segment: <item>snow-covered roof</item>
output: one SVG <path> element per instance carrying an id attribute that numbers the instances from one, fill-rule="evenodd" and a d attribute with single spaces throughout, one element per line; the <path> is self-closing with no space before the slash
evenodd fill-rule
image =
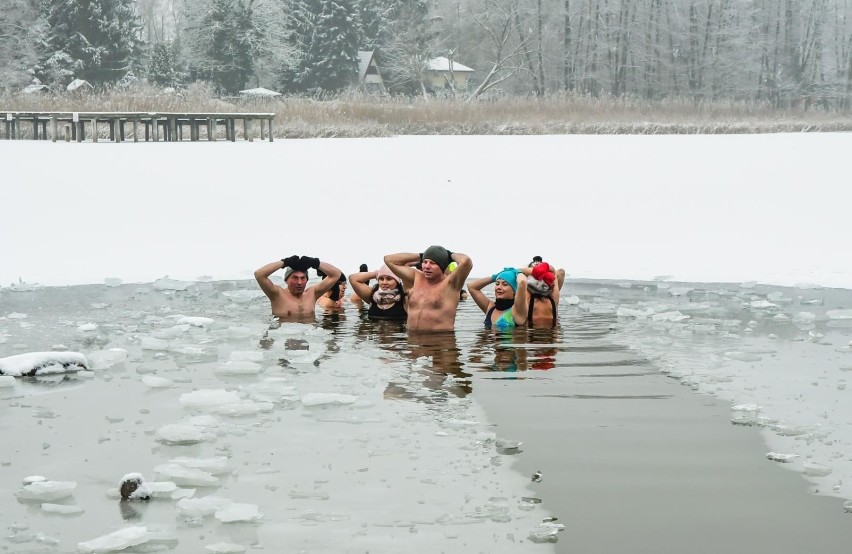
<path id="1" fill-rule="evenodd" d="M 427 61 L 427 69 L 434 71 L 450 71 L 450 60 L 445 57 L 437 57 Z M 453 60 L 452 65 L 452 72 L 473 72 L 473 69 Z"/>
<path id="2" fill-rule="evenodd" d="M 93 88 L 91 84 L 85 80 L 81 79 L 76 79 L 68 84 L 65 91 L 72 92 L 76 91 L 82 88 L 86 88 L 91 89 Z"/>
<path id="3" fill-rule="evenodd" d="M 363 83 L 368 69 L 372 60 L 374 55 L 374 51 L 358 51 L 359 65 L 359 82 Z"/>
<path id="4" fill-rule="evenodd" d="M 258 87 L 259 88 L 248 89 L 239 91 L 239 94 L 249 96 L 268 97 L 281 96 L 281 93 L 264 88 Z"/>
<path id="5" fill-rule="evenodd" d="M 38 92 L 46 91 L 48 88 L 46 85 L 33 83 L 24 88 L 22 92 L 26 94 L 30 94 Z"/>

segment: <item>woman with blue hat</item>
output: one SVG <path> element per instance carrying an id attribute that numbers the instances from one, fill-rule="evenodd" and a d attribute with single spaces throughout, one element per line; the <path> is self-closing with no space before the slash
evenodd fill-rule
<path id="1" fill-rule="evenodd" d="M 500 330 L 506 330 L 525 325 L 528 317 L 528 306 L 527 277 L 514 268 L 507 267 L 491 276 L 478 279 L 470 283 L 468 287 L 470 295 L 486 315 L 485 320 L 485 327 Z M 482 291 L 482 288 L 494 282 L 495 301 L 491 301 Z"/>

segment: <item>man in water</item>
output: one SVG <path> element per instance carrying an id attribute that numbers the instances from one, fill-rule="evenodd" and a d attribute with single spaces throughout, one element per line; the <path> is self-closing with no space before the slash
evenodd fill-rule
<path id="1" fill-rule="evenodd" d="M 471 259 L 465 254 L 451 252 L 440 246 L 430 246 L 423 254 L 409 253 L 390 254 L 384 257 L 384 262 L 391 271 L 400 278 L 408 293 L 408 311 L 407 326 L 409 331 L 453 331 L 461 291 L 473 266 Z M 451 262 L 457 263 L 456 269 L 447 275 L 445 271 Z M 408 266 L 422 260 L 421 270 Z"/>
<path id="2" fill-rule="evenodd" d="M 315 318 L 315 307 L 317 299 L 336 286 L 342 274 L 339 269 L 328 263 L 312 257 L 294 255 L 268 264 L 255 271 L 254 275 L 260 287 L 271 302 L 272 314 L 284 322 L 312 322 Z M 318 285 L 307 287 L 308 271 L 310 267 L 326 275 Z M 270 278 L 274 272 L 286 268 L 284 280 L 287 288 L 274 284 Z"/>

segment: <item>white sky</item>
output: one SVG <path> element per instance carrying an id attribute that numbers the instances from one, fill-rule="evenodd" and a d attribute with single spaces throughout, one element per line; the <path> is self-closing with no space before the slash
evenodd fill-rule
<path id="1" fill-rule="evenodd" d="M 421 251 L 434 242 L 473 257 L 472 278 L 543 255 L 577 278 L 645 279 L 664 275 L 688 281 L 754 281 L 778 284 L 815 283 L 852 288 L 852 258 L 848 255 L 852 226 L 852 196 L 847 158 L 852 146 L 851 134 L 812 134 L 693 136 L 636 136 L 404 137 L 381 139 L 278 140 L 274 143 L 90 144 L 0 141 L 0 210 L 0 285 L 22 280 L 49 285 L 99 283 L 107 276 L 140 283 L 168 275 L 175 278 L 249 278 L 256 267 L 295 253 L 319 257 L 350 273 L 362 262 L 376 268 L 386 252 Z"/>

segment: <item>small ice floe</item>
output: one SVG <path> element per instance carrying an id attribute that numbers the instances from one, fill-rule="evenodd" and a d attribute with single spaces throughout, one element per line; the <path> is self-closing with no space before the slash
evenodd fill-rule
<path id="1" fill-rule="evenodd" d="M 694 290 L 692 287 L 687 287 L 682 286 L 678 287 L 670 287 L 669 294 L 676 297 L 682 296 L 686 296 L 690 292 Z"/>
<path id="2" fill-rule="evenodd" d="M 117 287 L 123 282 L 122 279 L 117 278 L 107 277 L 108 278 L 104 278 L 104 284 L 109 287 Z"/>
<path id="3" fill-rule="evenodd" d="M 99 326 L 95 323 L 86 323 L 78 325 L 77 330 L 81 332 L 93 332 L 97 330 Z"/>
<path id="4" fill-rule="evenodd" d="M 826 314 L 829 319 L 836 320 L 852 320 L 852 309 L 837 309 L 826 311 Z"/>
<path id="5" fill-rule="evenodd" d="M 531 480 L 533 482 L 541 482 L 543 478 L 541 470 L 537 471 L 532 475 Z"/>
<path id="6" fill-rule="evenodd" d="M 161 427 L 156 431 L 156 440 L 162 443 L 172 445 L 190 445 L 215 440 L 216 435 L 203 426 L 190 423 L 178 423 L 174 424 L 168 424 Z"/>
<path id="7" fill-rule="evenodd" d="M 772 302 L 765 300 L 754 300 L 749 304 L 752 309 L 769 309 L 778 307 L 778 305 Z"/>
<path id="8" fill-rule="evenodd" d="M 23 313 L 14 312 L 10 313 L 6 316 L 8 319 L 17 320 L 21 320 L 25 319 L 29 316 L 28 315 L 24 313 Z"/>
<path id="9" fill-rule="evenodd" d="M 237 544 L 221 542 L 205 546 L 205 550 L 206 550 L 215 554 L 238 554 L 246 552 L 246 547 Z"/>
<path id="10" fill-rule="evenodd" d="M 220 389 L 201 389 L 189 393 L 185 393 L 180 396 L 179 401 L 183 406 L 187 408 L 203 410 L 223 405 L 237 403 L 241 401 L 240 396 L 237 392 Z"/>
<path id="11" fill-rule="evenodd" d="M 77 485 L 77 482 L 72 482 L 52 481 L 40 476 L 33 476 L 25 479 L 23 487 L 16 493 L 16 497 L 21 500 L 29 500 L 47 502 L 58 500 L 72 496 Z"/>
<path id="12" fill-rule="evenodd" d="M 848 501 L 844 502 L 843 507 L 844 511 L 848 513 L 852 513 L 852 501 Z"/>
<path id="13" fill-rule="evenodd" d="M 192 327 L 188 324 L 179 324 L 163 329 L 158 329 L 151 334 L 153 338 L 166 341 L 178 338 L 185 333 Z"/>
<path id="14" fill-rule="evenodd" d="M 205 471 L 170 463 L 158 465 L 154 469 L 155 473 L 166 478 L 180 486 L 199 487 L 217 487 L 221 484 L 219 478 Z"/>
<path id="15" fill-rule="evenodd" d="M 253 522 L 263 517 L 259 512 L 258 506 L 253 504 L 237 503 L 232 503 L 216 510 L 214 517 L 222 523 L 232 523 Z"/>
<path id="16" fill-rule="evenodd" d="M 826 476 L 832 473 L 832 469 L 827 466 L 811 460 L 808 460 L 802 463 L 802 471 L 805 475 L 813 477 L 821 477 Z"/>
<path id="17" fill-rule="evenodd" d="M 575 295 L 569 295 L 560 297 L 560 304 L 571 305 L 575 306 L 580 304 L 580 298 Z"/>
<path id="18" fill-rule="evenodd" d="M 222 294 L 231 301 L 238 303 L 246 303 L 258 298 L 263 297 L 264 293 L 260 290 L 252 290 L 223 291 Z"/>
<path id="19" fill-rule="evenodd" d="M 737 425 L 757 425 L 762 407 L 756 404 L 743 404 L 734 406 L 731 409 L 731 423 Z"/>
<path id="20" fill-rule="evenodd" d="M 616 313 L 617 317 L 642 319 L 650 317 L 654 314 L 654 310 L 650 308 L 640 309 L 637 308 L 624 306 L 623 305 L 618 307 Z"/>
<path id="21" fill-rule="evenodd" d="M 81 554 L 105 554 L 120 551 L 125 549 L 143 544 L 149 541 L 151 537 L 146 527 L 142 526 L 132 526 L 123 528 L 106 535 L 84 542 L 78 543 L 77 548 L 77 552 Z"/>
<path id="22" fill-rule="evenodd" d="M 152 337 L 144 337 L 141 341 L 141 347 L 143 350 L 160 351 L 165 351 L 169 349 L 169 342 L 165 340 Z"/>
<path id="23" fill-rule="evenodd" d="M 207 496 L 200 498 L 185 498 L 178 501 L 176 506 L 177 512 L 187 517 L 198 518 L 213 515 L 216 511 L 233 503 L 233 501 L 227 498 L 212 496 Z"/>
<path id="24" fill-rule="evenodd" d="M 153 494 L 145 483 L 144 477 L 139 473 L 130 473 L 123 476 L 119 483 L 119 489 L 120 495 L 123 500 L 149 500 Z"/>
<path id="25" fill-rule="evenodd" d="M 250 338 L 254 336 L 254 332 L 251 328 L 247 327 L 228 327 L 225 332 L 227 338 L 232 340 L 239 339 Z"/>
<path id="26" fill-rule="evenodd" d="M 221 475 L 230 473 L 234 470 L 229 466 L 227 457 L 200 458 L 184 457 L 179 457 L 169 460 L 169 464 L 182 466 L 188 468 L 202 470 L 214 475 Z"/>
<path id="27" fill-rule="evenodd" d="M 128 357 L 128 351 L 121 348 L 110 348 L 112 349 L 95 351 L 88 354 L 91 369 L 107 369 L 120 364 L 126 361 Z"/>
<path id="28" fill-rule="evenodd" d="M 185 291 L 190 284 L 189 282 L 171 279 L 166 276 L 157 280 L 152 283 L 152 289 L 160 291 Z"/>
<path id="29" fill-rule="evenodd" d="M 307 350 L 284 350 L 283 357 L 291 364 L 297 364 L 308 365 L 314 363 L 325 354 L 325 349 L 322 345 L 311 345 L 311 348 Z"/>
<path id="30" fill-rule="evenodd" d="M 499 454 L 505 454 L 509 455 L 516 454 L 522 452 L 521 447 L 524 442 L 515 440 L 498 438 L 495 442 L 495 446 L 496 450 Z"/>
<path id="31" fill-rule="evenodd" d="M 263 368 L 260 364 L 252 361 L 244 360 L 246 361 L 230 361 L 223 364 L 215 369 L 214 372 L 219 375 L 229 376 L 252 375 L 256 375 L 262 372 Z"/>
<path id="32" fill-rule="evenodd" d="M 168 388 L 173 386 L 173 381 L 169 379 L 163 377 L 159 377 L 154 375 L 145 375 L 142 377 L 142 381 L 145 386 L 156 389 L 163 388 Z"/>
<path id="33" fill-rule="evenodd" d="M 34 291 L 40 288 L 42 284 L 36 283 L 28 283 L 23 281 L 19 278 L 19 283 L 10 283 L 9 290 L 13 292 L 29 292 Z"/>
<path id="34" fill-rule="evenodd" d="M 788 454 L 772 452 L 766 454 L 767 459 L 778 462 L 783 463 L 788 463 L 799 457 L 799 455 L 793 454 Z"/>
<path id="35" fill-rule="evenodd" d="M 234 362 L 241 362 L 248 361 L 252 362 L 259 363 L 263 361 L 263 353 L 256 351 L 232 351 L 229 356 L 229 361 Z"/>
<path id="36" fill-rule="evenodd" d="M 357 396 L 335 393 L 307 393 L 300 398 L 303 406 L 309 407 L 325 405 L 340 405 L 353 404 L 358 400 Z"/>
<path id="37" fill-rule="evenodd" d="M 68 373 L 88 369 L 88 361 L 85 355 L 77 352 L 32 352 L 0 358 L 0 375 L 10 375 L 15 377 L 41 375 L 56 373 Z"/>
<path id="38" fill-rule="evenodd" d="M 539 543 L 556 542 L 558 539 L 557 534 L 565 529 L 563 524 L 552 522 L 543 522 L 537 527 L 530 531 L 528 537 L 532 542 Z"/>
<path id="39" fill-rule="evenodd" d="M 82 507 L 74 505 L 55 504 L 46 502 L 41 504 L 40 509 L 44 512 L 65 515 L 74 515 L 83 513 L 85 511 Z"/>
<path id="40" fill-rule="evenodd" d="M 274 408 L 273 404 L 268 402 L 254 402 L 250 400 L 245 400 L 234 403 L 215 406 L 211 410 L 214 414 L 232 417 L 240 417 L 253 416 L 261 412 L 272 412 Z"/>
<path id="41" fill-rule="evenodd" d="M 187 324 L 193 327 L 203 328 L 209 326 L 215 322 L 212 318 L 197 316 L 183 316 L 177 319 L 177 324 L 182 325 Z"/>
<path id="42" fill-rule="evenodd" d="M 12 376 L 0 375 L 0 388 L 14 387 L 15 383 L 15 378 Z"/>
<path id="43" fill-rule="evenodd" d="M 752 352 L 736 351 L 730 351 L 722 353 L 724 357 L 734 360 L 746 362 L 752 362 L 761 361 L 761 356 L 757 354 Z"/>
<path id="44" fill-rule="evenodd" d="M 672 322 L 677 322 L 682 321 L 689 318 L 690 316 L 684 314 L 679 311 L 668 311 L 655 314 L 651 317 L 653 321 Z"/>

